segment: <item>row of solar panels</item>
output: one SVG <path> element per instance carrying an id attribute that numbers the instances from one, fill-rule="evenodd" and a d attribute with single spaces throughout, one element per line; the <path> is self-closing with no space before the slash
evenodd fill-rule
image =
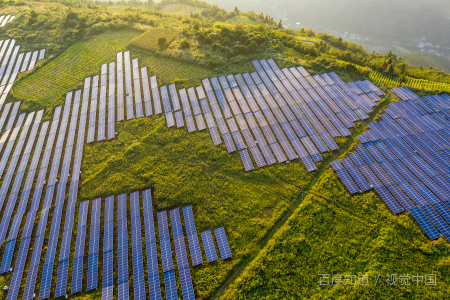
<path id="1" fill-rule="evenodd" d="M 400 102 L 392 103 L 380 122 L 369 124 L 370 129 L 358 137 L 363 144 L 355 147 L 358 153 L 351 153 L 350 158 L 332 162 L 333 167 L 346 186 L 350 193 L 363 192 L 373 187 L 388 206 L 394 214 L 408 209 L 422 227 L 430 239 L 434 239 L 444 235 L 448 240 L 450 236 L 450 130 L 449 114 L 450 98 L 446 94 L 422 99 L 407 89 L 402 88 L 392 90 L 404 100 Z"/>
<path id="2" fill-rule="evenodd" d="M 14 39 L 10 40 L 9 39 L 0 41 L 0 111 L 11 89 L 13 84 L 19 73 L 32 70 L 38 60 L 43 59 L 45 55 L 45 49 L 37 51 L 19 54 L 20 45 L 16 45 L 16 41 Z"/>
<path id="3" fill-rule="evenodd" d="M 26 222 L 17 256 L 18 258 L 12 280 L 8 299 L 16 299 L 18 294 L 27 257 L 36 216 L 40 214 L 40 218 L 24 295 L 26 299 L 33 298 L 38 269 L 44 241 L 49 211 L 53 209 L 53 219 L 48 242 L 41 284 L 40 297 L 45 298 L 49 296 L 55 255 L 59 243 L 59 234 L 63 212 L 65 212 L 65 219 L 62 245 L 58 267 L 58 280 L 57 285 L 62 291 L 67 283 L 63 280 L 68 273 L 68 259 L 78 188 L 78 184 L 84 141 L 85 123 L 87 116 L 88 97 L 84 97 L 82 103 L 80 112 L 81 90 L 75 92 L 74 98 L 72 92 L 67 94 L 63 113 L 61 118 L 61 107 L 55 108 L 52 124 L 48 133 L 49 122 L 45 122 L 40 129 L 38 141 L 34 148 L 33 158 L 30 165 L 31 153 L 39 128 L 43 111 L 37 114 L 32 130 L 28 135 L 30 123 L 34 113 L 30 114 L 24 126 L 21 125 L 24 115 L 19 116 L 14 132 L 10 135 L 10 139 L 1 160 L 8 161 L 10 150 L 14 146 L 18 156 L 14 155 L 9 164 L 8 169 L 2 184 L 2 188 L 5 192 L 2 197 L 2 205 L 9 191 L 9 196 L 7 205 L 2 217 L 1 230 L 1 242 L 3 243 L 9 231 L 0 271 L 5 272 L 9 270 L 15 253 L 15 246 L 25 214 L 30 197 L 32 197 L 31 207 L 26 217 Z M 72 168 L 72 179 L 70 183 L 68 205 L 64 205 L 67 184 L 69 180 L 69 173 Z M 16 203 L 23 181 L 27 166 L 28 166 L 27 178 L 23 187 L 18 207 Z M 44 190 L 46 184 L 44 201 L 42 211 L 38 212 Z M 26 146 L 22 153 L 21 162 L 17 170 L 17 162 L 26 140 Z M 15 145 L 12 143 L 20 130 L 22 130 L 19 140 Z M 32 187 L 38 170 L 39 170 L 33 195 L 31 195 Z M 13 176 L 16 171 L 13 189 L 9 188 Z M 56 199 L 53 205 L 53 198 L 56 190 Z M 39 169 L 37 164 L 42 159 Z M 44 141 L 47 142 L 43 151 Z M 79 137 L 75 143 L 75 136 Z"/>
<path id="4" fill-rule="evenodd" d="M 102 288 L 102 299 L 113 299 L 114 263 L 114 197 L 105 198 L 104 213 L 101 213 L 101 199 L 92 200 L 86 291 L 97 288 L 98 280 L 98 259 L 100 232 L 100 216 L 104 214 Z M 146 299 L 146 294 L 143 263 L 140 202 L 139 191 L 130 195 L 131 234 L 133 281 L 134 299 Z M 161 294 L 156 244 L 151 195 L 151 190 L 142 191 L 142 202 L 144 222 L 150 299 L 161 299 Z M 127 210 L 128 202 L 126 193 L 118 196 L 117 207 L 118 248 L 117 255 L 117 280 L 120 299 L 128 299 L 129 295 L 128 266 L 128 241 Z M 178 208 L 170 211 L 172 230 L 183 299 L 195 299 L 180 216 Z M 73 260 L 71 293 L 81 292 L 83 283 L 83 271 L 89 201 L 80 203 L 78 215 L 77 235 Z M 171 246 L 168 224 L 167 215 L 165 211 L 158 213 L 158 222 L 165 287 L 166 299 L 178 299 L 175 275 L 173 269 Z M 192 207 L 183 208 L 184 220 L 191 256 L 192 265 L 202 264 L 203 260 L 196 231 Z M 67 266 L 70 253 L 70 242 L 66 243 L 63 237 L 60 255 L 68 258 L 61 261 L 54 297 L 65 296 L 66 289 L 67 273 L 60 277 L 62 266 Z M 230 258 L 231 254 L 224 228 L 215 229 L 215 234 L 218 247 L 222 259 Z M 201 234 L 208 263 L 218 259 L 210 230 Z M 18 281 L 15 270 L 7 299 L 17 299 L 21 277 Z M 29 277 L 37 273 L 37 269 L 32 262 L 32 274 L 28 273 L 24 296 L 26 300 L 34 290 L 29 288 Z M 40 298 L 48 297 L 51 287 L 43 278 L 41 285 Z M 36 239 L 42 243 L 41 238 L 45 232 L 45 225 L 41 218 Z M 29 238 L 23 239 L 19 258 L 24 259 L 16 263 L 24 265 L 26 261 L 26 252 L 22 249 L 23 241 L 29 242 Z M 54 230 L 52 224 L 50 238 L 60 230 Z M 33 254 L 33 261 L 39 264 L 39 258 Z M 46 266 L 44 265 L 43 276 L 46 276 Z M 19 270 L 23 274 L 23 267 Z"/>
<path id="5" fill-rule="evenodd" d="M 7 23 L 11 22 L 15 17 L 16 16 L 7 15 L 4 15 L 0 16 L 0 27 L 4 27 L 6 24 Z"/>

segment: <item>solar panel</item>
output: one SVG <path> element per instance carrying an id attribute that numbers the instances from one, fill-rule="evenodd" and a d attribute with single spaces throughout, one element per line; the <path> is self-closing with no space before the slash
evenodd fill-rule
<path id="1" fill-rule="evenodd" d="M 253 170 L 254 170 L 254 168 L 253 163 L 247 150 L 248 149 L 242 149 L 244 150 L 240 150 L 239 153 L 246 172 Z"/>
<path id="2" fill-rule="evenodd" d="M 411 184 L 429 203 L 433 204 L 439 202 L 435 195 L 433 195 L 431 191 L 427 188 L 418 180 L 413 180 L 415 181 L 411 181 Z"/>
<path id="3" fill-rule="evenodd" d="M 113 298 L 113 285 L 111 285 L 109 286 L 103 287 L 102 292 L 102 300 L 112 300 Z"/>
<path id="4" fill-rule="evenodd" d="M 88 265 L 87 282 L 87 286 L 86 290 L 88 291 L 97 288 L 98 274 L 98 252 L 88 256 Z"/>
<path id="5" fill-rule="evenodd" d="M 149 277 L 148 282 L 149 280 L 149 289 L 150 299 L 156 299 L 154 300 L 162 299 L 161 296 L 161 292 L 160 283 L 159 274 L 155 274 L 155 275 Z"/>
<path id="6" fill-rule="evenodd" d="M 430 178 L 428 177 L 424 177 L 420 179 L 441 201 L 450 201 L 450 195 L 446 192 L 437 184 Z"/>
<path id="7" fill-rule="evenodd" d="M 428 205 L 421 207 L 422 210 L 436 228 L 448 239 L 450 238 L 450 227 L 431 205 Z"/>
<path id="8" fill-rule="evenodd" d="M 178 300 L 177 290 L 176 283 L 175 274 L 173 270 L 172 271 L 166 272 L 164 274 L 165 289 L 166 295 L 166 300 Z"/>
<path id="9" fill-rule="evenodd" d="M 337 174 L 340 178 L 351 194 L 353 194 L 361 191 L 352 179 L 346 170 L 342 168 L 343 169 L 335 170 Z"/>
<path id="10" fill-rule="evenodd" d="M 320 133 L 321 138 L 326 142 L 326 146 L 319 137 L 320 136 L 314 135 L 310 135 L 310 137 L 314 142 L 319 149 L 320 153 L 324 153 L 328 151 L 327 145 L 331 151 L 337 150 L 340 148 L 327 132 L 322 132 L 324 133 Z"/>
<path id="11" fill-rule="evenodd" d="M 404 209 L 408 211 L 415 206 L 409 199 L 401 189 L 396 185 L 392 185 L 388 187 L 387 187 L 389 191 L 393 196 L 404 208 Z"/>
<path id="12" fill-rule="evenodd" d="M 411 208 L 410 212 L 414 218 L 425 232 L 431 241 L 438 238 L 442 236 L 441 235 L 434 227 L 431 223 L 426 217 L 420 209 L 419 207 L 416 207 L 412 209 Z"/>
<path id="13" fill-rule="evenodd" d="M 435 207 L 435 208 L 444 219 L 450 224 L 450 211 L 448 207 L 443 203 L 441 202 L 439 202 L 432 205 Z"/>
<path id="14" fill-rule="evenodd" d="M 379 179 L 377 178 L 368 165 L 360 165 L 358 168 L 368 181 L 372 187 L 373 186 L 375 188 L 383 186 L 383 185 Z"/>
<path id="15" fill-rule="evenodd" d="M 128 281 L 124 281 L 126 282 L 119 283 L 118 288 L 118 299 L 125 300 L 129 299 L 129 283 Z"/>
<path id="16" fill-rule="evenodd" d="M 187 268 L 183 268 L 179 269 L 179 274 L 181 287 L 183 298 L 183 300 L 195 300 L 195 296 L 189 267 L 185 267 Z"/>
<path id="17" fill-rule="evenodd" d="M 227 134 L 223 134 L 224 143 L 225 143 L 228 153 L 232 153 L 232 152 L 236 151 L 236 147 L 234 143 L 230 133 L 225 133 Z"/>
<path id="18" fill-rule="evenodd" d="M 211 231 L 209 229 L 208 231 L 202 232 L 201 235 L 205 252 L 207 260 L 208 263 L 213 261 L 217 260 L 217 255 L 214 243 L 212 237 Z"/>
<path id="19" fill-rule="evenodd" d="M 113 282 L 113 250 L 109 250 L 111 251 L 104 252 L 103 255 L 103 271 L 102 275 L 103 281 L 102 286 L 105 287 L 112 286 Z"/>
<path id="20" fill-rule="evenodd" d="M 143 260 L 142 245 L 141 226 L 140 213 L 139 192 L 136 192 L 130 195 L 130 202 L 132 234 L 131 233 L 132 241 L 132 255 L 133 273 L 133 277 L 134 299 L 146 299 L 145 282 L 144 277 Z"/>
<path id="21" fill-rule="evenodd" d="M 408 196 L 417 206 L 423 206 L 428 204 L 425 200 L 409 183 L 405 182 L 402 183 L 398 185 Z"/>
<path id="22" fill-rule="evenodd" d="M 217 127 L 210 127 L 209 130 L 210 135 L 214 145 L 216 146 L 222 144 L 222 141 L 219 134 Z"/>
<path id="23" fill-rule="evenodd" d="M 162 211 L 157 214 L 158 219 L 158 223 L 160 242 L 162 262 L 163 268 L 163 272 L 169 271 L 173 269 L 173 265 L 171 248 L 169 232 L 167 220 L 167 215 L 166 211 Z"/>
<path id="24" fill-rule="evenodd" d="M 379 194 L 382 199 L 391 210 L 393 214 L 397 214 L 404 211 L 404 210 L 392 196 L 387 189 L 383 186 L 375 188 L 376 192 Z"/>
<path id="25" fill-rule="evenodd" d="M 252 155 L 256 163 L 258 168 L 262 168 L 262 167 L 266 166 L 266 163 L 262 154 L 259 149 L 258 145 L 253 146 L 255 147 L 250 147 L 250 152 Z"/>
<path id="26" fill-rule="evenodd" d="M 394 182 L 398 184 L 405 181 L 405 180 L 399 173 L 389 162 L 385 161 L 379 164 L 381 165 L 381 166 L 394 181 Z"/>
<path id="27" fill-rule="evenodd" d="M 219 228 L 214 230 L 214 231 L 219 250 L 220 255 L 222 260 L 229 258 L 232 256 L 225 231 L 223 227 Z"/>

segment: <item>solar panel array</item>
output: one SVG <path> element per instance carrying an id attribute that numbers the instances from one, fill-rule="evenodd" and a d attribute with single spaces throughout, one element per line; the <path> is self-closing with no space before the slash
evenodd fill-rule
<path id="1" fill-rule="evenodd" d="M 449 240 L 450 234 L 450 132 L 450 112 L 450 100 L 447 95 L 419 97 L 406 88 L 393 88 L 393 92 L 403 100 L 399 102 L 392 102 L 385 110 L 386 114 L 382 115 L 380 121 L 369 123 L 370 129 L 358 137 L 361 144 L 354 147 L 357 153 L 351 153 L 349 158 L 341 160 L 351 177 L 342 175 L 343 168 L 338 161 L 333 162 L 332 166 L 352 193 L 356 184 L 361 192 L 368 189 L 367 180 L 394 214 L 408 210 L 430 239 L 434 239 L 444 236 Z M 378 99 L 382 95 L 367 82 L 357 82 L 348 86 L 357 93 L 371 91 L 371 99 Z M 356 174 L 355 170 L 361 171 Z"/>
<path id="2" fill-rule="evenodd" d="M 183 208 L 183 213 L 186 232 L 190 251 L 191 262 L 193 266 L 195 266 L 203 263 L 203 259 L 198 238 L 197 230 L 196 229 L 192 206 L 188 206 Z"/>
<path id="3" fill-rule="evenodd" d="M 181 219 L 179 209 L 177 208 L 170 211 L 173 239 L 174 237 L 175 252 L 176 254 L 178 271 L 180 279 L 183 299 L 195 299 L 192 281 L 190 274 L 190 270 L 186 251 L 186 247 L 184 237 Z"/>
<path id="4" fill-rule="evenodd" d="M 147 259 L 147 265 L 149 285 L 149 289 L 150 299 L 161 299 L 161 292 L 160 283 L 158 262 L 156 242 L 155 228 L 153 212 L 152 201 L 151 188 L 142 192 L 143 203 L 144 223 L 146 241 Z"/>
<path id="5" fill-rule="evenodd" d="M 6 24 L 7 23 L 11 22 L 15 17 L 16 16 L 7 15 L 4 15 L 0 16 L 0 27 L 4 27 Z"/>
<path id="6" fill-rule="evenodd" d="M 134 300 L 142 299 L 146 299 L 145 282 L 144 276 L 143 261 L 142 245 L 141 228 L 140 207 L 139 202 L 139 192 L 135 192 L 130 195 L 131 215 L 131 227 L 132 249 L 133 273 Z"/>
<path id="7" fill-rule="evenodd" d="M 113 245 L 114 221 L 114 197 L 110 196 L 105 199 L 105 213 L 104 211 L 105 218 L 104 223 L 103 246 L 103 253 L 102 290 L 102 299 L 112 299 L 113 297 L 112 292 L 114 275 L 113 277 L 113 255 L 114 249 Z"/>
<path id="8" fill-rule="evenodd" d="M 101 218 L 100 220 L 101 213 L 101 209 L 102 203 L 100 197 L 92 202 L 91 216 L 90 227 L 90 235 L 88 260 L 87 281 L 86 291 L 92 290 L 97 288 L 98 282 L 98 266 L 99 252 L 100 234 Z"/>
<path id="9" fill-rule="evenodd" d="M 45 49 L 41 50 L 42 55 L 38 56 L 39 51 L 35 51 L 30 62 L 30 57 L 33 52 L 23 53 L 19 53 L 20 45 L 16 45 L 16 41 L 8 39 L 0 41 L 0 59 L 1 63 L 0 68 L 0 108 L 4 103 L 19 73 L 32 70 L 38 60 L 43 59 L 45 54 Z M 10 15 L 0 17 L 0 27 L 4 26 L 6 22 L 11 21 L 14 16 L 10 19 Z"/>
<path id="10" fill-rule="evenodd" d="M 85 248 L 86 232 L 87 218 L 89 206 L 89 201 L 85 201 L 80 204 L 78 216 L 78 224 L 76 241 L 74 257 L 73 262 L 72 272 L 72 276 L 71 293 L 81 292 L 82 288 L 83 270 Z"/>
<path id="11" fill-rule="evenodd" d="M 128 243 L 127 206 L 127 194 L 122 194 L 118 196 L 117 207 L 117 221 L 118 245 L 117 250 L 118 274 L 118 278 L 117 282 L 121 290 L 119 293 L 123 298 L 120 299 L 128 299 L 129 296 L 126 292 L 129 285 L 128 281 L 129 277 L 128 268 Z"/>

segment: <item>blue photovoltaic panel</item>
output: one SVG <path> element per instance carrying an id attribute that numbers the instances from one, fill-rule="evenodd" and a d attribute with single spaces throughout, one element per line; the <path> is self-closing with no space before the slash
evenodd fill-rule
<path id="1" fill-rule="evenodd" d="M 338 161 L 340 160 L 335 160 L 330 163 L 334 170 L 336 171 L 344 169 L 344 168 L 340 162 Z"/>
<path id="2" fill-rule="evenodd" d="M 177 289 L 176 284 L 176 280 L 174 271 L 173 270 L 165 273 L 164 272 L 164 277 L 166 296 L 166 300 L 178 300 Z"/>
<path id="3" fill-rule="evenodd" d="M 182 292 L 183 300 L 195 300 L 195 296 L 192 281 L 189 266 L 185 268 L 179 269 L 179 273 L 181 288 Z"/>
<path id="4" fill-rule="evenodd" d="M 382 187 L 375 188 L 376 192 L 380 195 L 381 198 L 391 210 L 393 214 L 397 214 L 404 211 L 404 210 L 392 196 L 389 192 L 385 187 L 381 186 Z"/>
<path id="5" fill-rule="evenodd" d="M 162 262 L 163 272 L 173 270 L 173 264 L 171 247 L 170 238 L 166 238 L 168 239 L 160 239 L 161 254 L 161 258 Z"/>
<path id="6" fill-rule="evenodd" d="M 167 212 L 165 211 L 160 211 L 162 212 L 158 212 L 157 216 L 159 228 L 159 233 L 160 239 L 165 239 L 170 238 L 169 235 L 168 223 L 167 216 Z"/>
<path id="7" fill-rule="evenodd" d="M 182 236 L 175 236 L 174 238 L 174 242 L 178 268 L 189 267 L 189 265 L 186 252 L 186 248 L 183 234 Z"/>
<path id="8" fill-rule="evenodd" d="M 117 229 L 118 233 L 118 248 L 117 252 L 118 264 L 118 283 L 120 283 L 128 280 L 128 245 L 127 222 L 127 218 L 118 221 L 118 225 Z"/>
<path id="9" fill-rule="evenodd" d="M 429 219 L 444 236 L 448 239 L 450 239 L 450 227 L 442 218 L 431 205 L 427 205 L 420 208 L 422 209 L 422 210 L 426 215 Z"/>
<path id="10" fill-rule="evenodd" d="M 355 166 L 359 167 L 360 166 L 365 165 L 365 163 L 362 159 L 359 154 L 355 153 L 350 153 L 349 156 L 355 165 Z"/>
<path id="11" fill-rule="evenodd" d="M 395 182 L 397 184 L 398 184 L 405 181 L 405 180 L 399 173 L 389 162 L 385 161 L 380 163 L 381 166 L 386 172 Z M 387 186 L 389 186 L 388 184 Z"/>
<path id="12" fill-rule="evenodd" d="M 207 258 L 207 262 L 211 262 L 217 260 L 217 255 L 214 243 L 212 237 L 211 231 L 209 229 L 208 231 L 202 232 L 201 235 L 205 252 Z"/>
<path id="13" fill-rule="evenodd" d="M 219 250 L 220 255 L 222 260 L 229 258 L 232 256 L 228 242 L 228 240 L 223 226 L 220 228 L 214 230 L 214 231 Z"/>
<path id="14" fill-rule="evenodd" d="M 363 145 L 356 145 L 355 148 L 366 164 L 370 164 L 375 163 L 375 161 L 370 154 L 365 148 Z"/>
<path id="15" fill-rule="evenodd" d="M 103 253 L 103 274 L 102 272 L 103 281 L 102 286 L 105 287 L 109 286 L 113 284 L 113 251 L 111 250 Z"/>
<path id="16" fill-rule="evenodd" d="M 362 192 L 363 190 L 363 192 L 368 190 L 372 188 L 371 187 L 370 185 L 357 168 L 353 166 L 354 167 L 347 168 L 348 173 L 350 174 L 356 183 L 359 187 Z"/>
<path id="17" fill-rule="evenodd" d="M 129 298 L 129 283 L 128 281 L 124 281 L 126 282 L 119 283 L 118 288 L 118 299 L 123 300 L 128 300 Z"/>
<path id="18" fill-rule="evenodd" d="M 438 238 L 442 236 L 441 235 L 433 226 L 420 209 L 419 207 L 416 207 L 412 209 L 411 208 L 410 212 L 414 218 L 419 224 L 425 232 L 431 241 Z"/>
<path id="19" fill-rule="evenodd" d="M 71 292 L 72 294 L 81 291 L 82 287 L 83 269 L 83 256 L 78 256 L 80 257 L 75 257 L 73 261 L 73 266 Z"/>
<path id="20" fill-rule="evenodd" d="M 172 232 L 174 237 L 181 236 L 183 236 L 183 232 L 179 210 L 178 208 L 177 208 L 170 211 L 171 222 Z"/>
<path id="21" fill-rule="evenodd" d="M 112 300 L 113 298 L 113 285 L 111 285 L 109 286 L 103 287 L 102 292 L 102 300 Z"/>
<path id="22" fill-rule="evenodd" d="M 449 201 L 450 199 L 450 195 L 447 193 L 432 180 L 428 177 L 425 177 L 421 178 L 421 181 L 442 201 Z"/>
<path id="23" fill-rule="evenodd" d="M 188 236 L 188 241 L 192 265 L 195 266 L 203 263 L 203 259 L 199 242 L 198 238 L 197 233 L 195 233 Z"/>
<path id="24" fill-rule="evenodd" d="M 350 176 L 348 172 L 344 169 L 339 169 L 341 170 L 336 170 L 337 175 L 338 175 L 351 194 L 353 194 L 361 191 Z"/>
<path id="25" fill-rule="evenodd" d="M 64 296 L 66 293 L 67 279 L 69 263 L 69 259 L 65 259 L 67 260 L 61 261 L 59 262 L 57 279 L 55 291 L 55 298 L 57 297 Z"/>
<path id="26" fill-rule="evenodd" d="M 381 181 L 382 182 L 384 186 L 389 186 L 393 184 L 395 184 L 394 183 L 386 173 L 380 166 L 378 163 L 373 163 L 368 166 L 371 168 L 371 169 Z"/>
<path id="27" fill-rule="evenodd" d="M 131 209 L 132 243 L 132 253 L 133 275 L 134 300 L 142 299 L 146 298 L 145 284 L 143 264 L 142 242 L 140 214 L 139 194 L 140 193 L 136 192 L 130 195 Z"/>
<path id="28" fill-rule="evenodd" d="M 415 206 L 409 199 L 401 189 L 396 185 L 392 185 L 388 187 L 388 189 L 389 191 L 398 202 L 402 205 L 404 209 L 408 211 Z"/>
<path id="29" fill-rule="evenodd" d="M 398 185 L 408 196 L 417 206 L 423 206 L 428 204 L 425 200 L 409 183 L 405 182 L 402 183 Z"/>
<path id="30" fill-rule="evenodd" d="M 417 180 L 413 180 L 415 181 L 411 181 L 411 185 L 430 203 L 433 204 L 439 201 L 435 195 L 427 188 L 423 185 L 421 181 Z"/>
<path id="31" fill-rule="evenodd" d="M 370 141 L 365 134 L 362 134 L 358 136 L 358 138 L 362 143 L 366 143 L 370 142 Z"/>
<path id="32" fill-rule="evenodd" d="M 372 187 L 373 186 L 375 188 L 383 186 L 383 185 L 381 182 L 373 172 L 368 165 L 362 165 L 358 167 L 361 172 L 368 181 Z"/>
<path id="33" fill-rule="evenodd" d="M 444 203 L 440 202 L 434 204 L 433 205 L 435 208 L 444 219 L 445 220 L 450 224 L 450 210 Z"/>
<path id="34" fill-rule="evenodd" d="M 98 252 L 88 256 L 88 265 L 87 282 L 87 286 L 86 290 L 88 291 L 97 288 L 98 278 Z"/>
<path id="35" fill-rule="evenodd" d="M 149 289 L 150 299 L 153 300 L 158 300 L 162 299 L 161 296 L 161 292 L 160 283 L 159 274 L 155 274 L 155 275 L 149 277 Z"/>

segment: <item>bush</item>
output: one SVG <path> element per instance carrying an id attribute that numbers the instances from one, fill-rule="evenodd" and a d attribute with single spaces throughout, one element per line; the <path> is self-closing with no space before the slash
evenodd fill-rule
<path id="1" fill-rule="evenodd" d="M 180 43 L 181 50 L 182 49 L 186 49 L 190 47 L 190 44 L 187 38 L 184 38 Z"/>
<path id="2" fill-rule="evenodd" d="M 162 37 L 158 38 L 158 45 L 160 48 L 164 48 L 167 42 L 167 38 L 165 37 Z"/>

